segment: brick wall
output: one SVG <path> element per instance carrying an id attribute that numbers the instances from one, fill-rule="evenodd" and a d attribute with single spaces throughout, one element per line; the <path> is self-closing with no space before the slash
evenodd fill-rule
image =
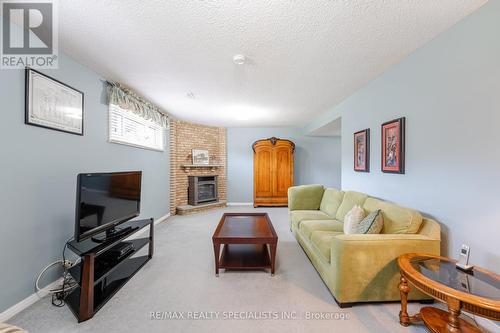
<path id="1" fill-rule="evenodd" d="M 226 142 L 226 129 L 221 127 L 215 127 L 200 125 L 178 120 L 172 119 L 170 127 L 170 168 L 171 182 L 170 209 L 172 215 L 176 214 L 176 207 L 188 204 L 188 176 L 203 175 L 218 175 L 218 186 L 219 200 L 227 200 L 227 182 L 226 169 L 227 165 Z M 199 168 L 187 170 L 181 166 L 192 164 L 192 149 L 203 149 L 209 151 L 210 160 L 210 164 L 220 165 L 220 167 L 214 169 L 206 168 Z"/>

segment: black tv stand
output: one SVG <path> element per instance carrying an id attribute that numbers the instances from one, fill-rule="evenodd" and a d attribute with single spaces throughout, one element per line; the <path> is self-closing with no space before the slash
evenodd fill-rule
<path id="1" fill-rule="evenodd" d="M 67 296 L 66 303 L 79 322 L 88 320 L 110 300 L 153 256 L 154 238 L 154 218 L 145 220 L 129 221 L 120 225 L 121 229 L 116 236 L 102 240 L 87 239 L 81 242 L 74 241 L 68 242 L 68 248 L 77 255 L 81 257 L 81 261 L 68 271 L 79 285 Z M 126 241 L 132 243 L 131 250 L 116 260 L 106 259 L 106 254 L 111 253 L 114 247 L 125 241 L 125 239 L 137 233 L 149 226 L 149 235 L 145 235 L 141 238 L 133 238 Z M 141 255 L 139 251 L 146 247 L 148 245 L 148 252 Z"/>
<path id="2" fill-rule="evenodd" d="M 110 242 L 118 238 L 120 238 L 124 234 L 128 234 L 132 229 L 131 225 L 127 227 L 123 228 L 114 228 L 110 229 L 105 232 L 105 235 L 96 236 L 92 237 L 92 241 L 96 242 L 97 243 L 103 243 Z"/>

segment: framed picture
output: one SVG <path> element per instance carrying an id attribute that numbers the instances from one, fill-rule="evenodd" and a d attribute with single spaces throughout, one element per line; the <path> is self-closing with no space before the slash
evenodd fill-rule
<path id="1" fill-rule="evenodd" d="M 192 161 L 193 165 L 209 165 L 209 154 L 208 150 L 192 149 Z"/>
<path id="2" fill-rule="evenodd" d="M 363 172 L 369 172 L 370 164 L 370 129 L 366 129 L 361 131 L 354 133 L 354 171 Z"/>
<path id="3" fill-rule="evenodd" d="M 405 170 L 405 117 L 397 119 L 385 123 L 381 125 L 382 131 L 382 172 L 404 174 Z"/>
<path id="4" fill-rule="evenodd" d="M 29 125 L 37 126 L 78 135 L 83 135 L 84 131 L 84 94 L 77 90 L 59 81 L 32 69 L 27 68 L 25 73 L 26 77 L 25 88 L 25 123 Z"/>

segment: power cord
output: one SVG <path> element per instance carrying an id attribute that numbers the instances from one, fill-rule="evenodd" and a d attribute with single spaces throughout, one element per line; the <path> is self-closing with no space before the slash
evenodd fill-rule
<path id="1" fill-rule="evenodd" d="M 477 323 L 475 314 L 471 313 L 464 313 L 464 316 L 468 318 L 474 322 L 475 326 L 479 328 L 479 324 Z"/>
<path id="2" fill-rule="evenodd" d="M 70 292 L 77 287 L 77 283 L 68 272 L 68 266 L 66 263 L 65 252 L 68 244 L 74 237 L 70 237 L 66 242 L 63 249 L 62 255 L 64 272 L 63 273 L 63 283 L 60 291 L 56 292 L 52 294 L 52 299 L 51 301 L 53 306 L 59 307 L 63 307 L 65 304 L 65 299 Z M 69 287 L 66 289 L 66 285 Z"/>
<path id="3" fill-rule="evenodd" d="M 63 249 L 62 256 L 62 260 L 55 261 L 44 268 L 39 274 L 36 280 L 35 285 L 36 291 L 38 292 L 43 288 L 40 288 L 39 284 L 42 277 L 50 268 L 61 265 L 63 269 L 63 273 L 62 278 L 63 278 L 62 285 L 58 288 L 49 290 L 49 294 L 51 294 L 51 304 L 57 307 L 61 307 L 65 305 L 65 299 L 70 292 L 78 286 L 77 282 L 74 280 L 68 270 L 70 268 L 76 264 L 68 260 L 66 260 L 65 253 L 68 244 L 74 237 L 70 237 L 66 242 Z"/>

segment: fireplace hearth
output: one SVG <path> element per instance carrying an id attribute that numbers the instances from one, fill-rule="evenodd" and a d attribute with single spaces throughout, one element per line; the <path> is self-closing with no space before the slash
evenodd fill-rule
<path id="1" fill-rule="evenodd" d="M 217 176 L 188 176 L 189 181 L 188 194 L 188 201 L 189 205 L 196 206 L 202 204 L 206 204 L 211 203 L 218 202 Z"/>

